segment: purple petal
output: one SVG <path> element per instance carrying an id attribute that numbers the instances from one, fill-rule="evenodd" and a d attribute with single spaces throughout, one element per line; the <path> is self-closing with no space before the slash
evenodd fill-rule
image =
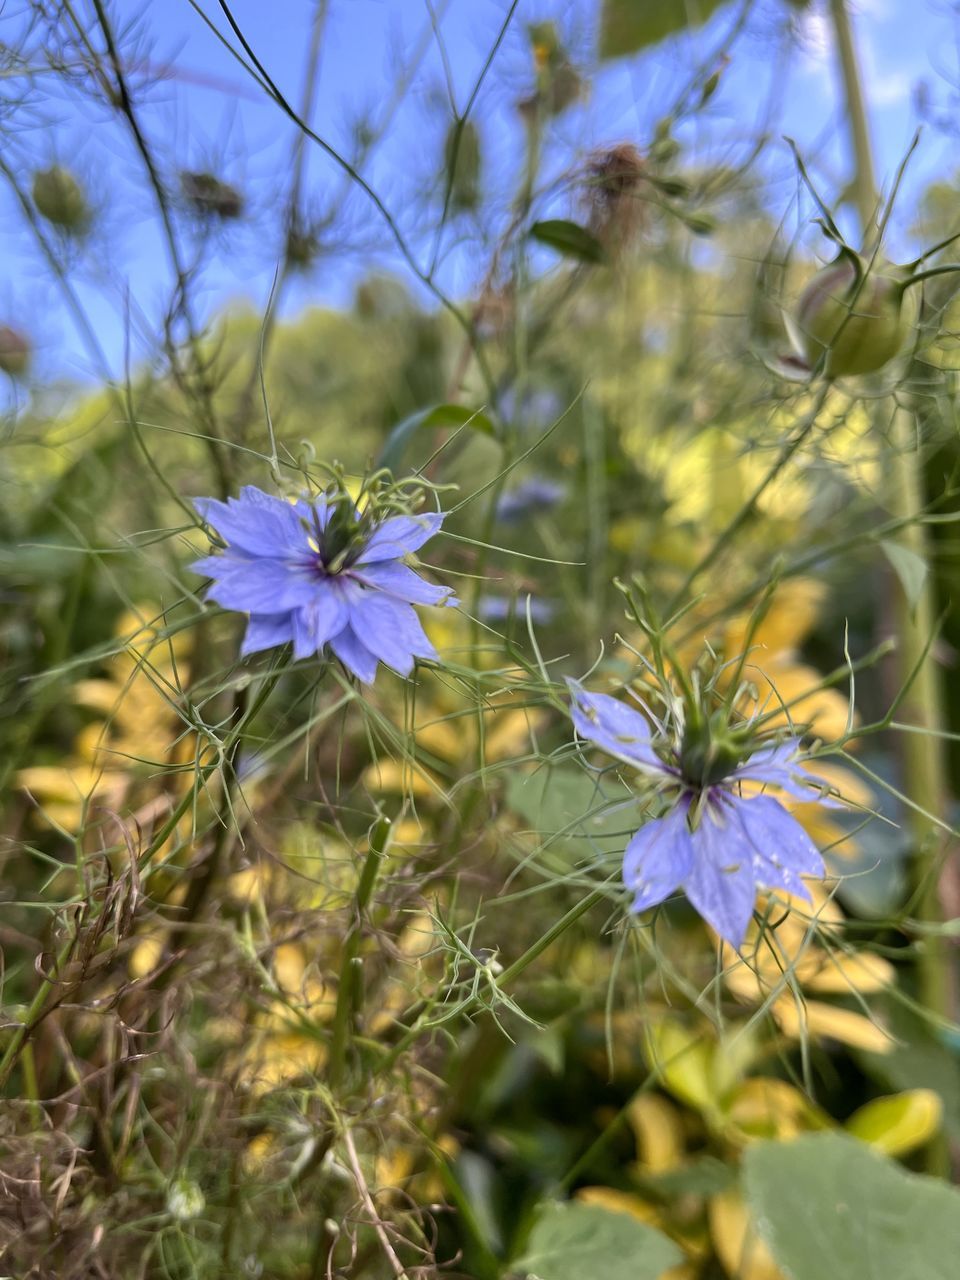
<path id="1" fill-rule="evenodd" d="M 455 605 L 459 603 L 448 588 L 433 585 L 427 582 L 407 566 L 398 561 L 386 560 L 355 567 L 354 576 L 366 584 L 407 602 L 426 605 Z"/>
<path id="2" fill-rule="evenodd" d="M 318 580 L 308 567 L 301 569 L 276 559 L 237 559 L 228 555 L 224 555 L 199 562 L 216 578 L 207 593 L 207 597 L 225 608 L 261 614 L 286 612 L 311 603 L 318 591 Z"/>
<path id="3" fill-rule="evenodd" d="M 639 912 L 662 901 L 676 890 L 691 872 L 694 854 L 687 818 L 688 805 L 681 803 L 666 816 L 648 823 L 635 834 L 628 845 L 624 856 L 623 873 L 624 883 L 635 895 L 632 904 L 632 911 Z"/>
<path id="4" fill-rule="evenodd" d="M 567 683 L 571 693 L 571 707 L 574 726 L 580 737 L 599 746 L 609 754 L 635 767 L 665 774 L 670 773 L 651 747 L 649 725 L 641 713 L 620 700 L 607 695 L 586 692 L 576 681 L 568 678 Z"/>
<path id="5" fill-rule="evenodd" d="M 780 744 L 764 748 L 757 752 L 730 774 L 727 780 L 732 782 L 749 780 L 777 786 L 796 798 L 806 801 L 816 800 L 815 790 L 830 786 L 825 781 L 806 774 L 802 766 L 796 759 L 801 746 L 798 739 L 790 739 Z"/>
<path id="6" fill-rule="evenodd" d="M 692 835 L 694 858 L 692 868 L 683 886 L 692 905 L 720 936 L 738 951 L 742 944 L 753 910 L 757 893 L 752 864 L 752 850 L 732 812 L 733 804 L 706 804 L 699 825 Z"/>
<path id="7" fill-rule="evenodd" d="M 254 558 L 246 556 L 242 553 L 220 553 L 207 556 L 191 563 L 188 567 L 190 571 L 201 576 L 215 578 L 226 572 L 234 572 L 238 565 L 252 563 Z"/>
<path id="8" fill-rule="evenodd" d="M 344 629 L 349 620 L 349 610 L 342 591 L 334 584 L 321 584 L 314 598 L 306 605 L 296 610 L 293 615 L 294 658 L 298 660 L 319 652 L 330 639 Z"/>
<path id="9" fill-rule="evenodd" d="M 734 802 L 733 808 L 752 854 L 754 880 L 767 887 L 782 889 L 810 900 L 810 894 L 800 877 L 806 875 L 822 877 L 825 873 L 824 863 L 819 851 L 798 821 L 774 797 L 761 796 Z"/>
<path id="10" fill-rule="evenodd" d="M 387 519 L 374 530 L 356 563 L 360 565 L 398 558 L 416 551 L 440 529 L 444 518 L 443 513 L 428 513 L 415 516 L 397 516 Z"/>
<path id="11" fill-rule="evenodd" d="M 350 671 L 364 684 L 372 684 L 376 675 L 378 660 L 356 635 L 349 625 L 329 641 L 330 647 L 346 668 Z"/>
<path id="12" fill-rule="evenodd" d="M 289 613 L 282 614 L 260 615 L 254 614 L 250 616 L 241 649 L 241 656 L 247 656 L 252 653 L 280 646 L 290 641 L 293 637 L 293 616 Z"/>
<path id="13" fill-rule="evenodd" d="M 194 506 L 203 520 L 212 526 L 229 545 L 251 555 L 279 558 L 294 554 L 301 554 L 308 549 L 307 534 L 300 519 L 304 503 L 294 505 L 247 485 L 238 499 L 230 498 L 226 503 L 207 498 L 193 499 Z"/>
<path id="14" fill-rule="evenodd" d="M 351 595 L 349 602 L 351 628 L 362 640 L 367 649 L 401 675 L 408 675 L 413 667 L 415 657 L 437 658 L 436 651 L 424 632 L 412 606 L 377 592 L 363 591 Z"/>

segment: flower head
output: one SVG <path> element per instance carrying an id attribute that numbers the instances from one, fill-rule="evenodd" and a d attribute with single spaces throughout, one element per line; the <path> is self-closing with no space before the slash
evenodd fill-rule
<path id="1" fill-rule="evenodd" d="M 206 595 L 224 608 L 245 611 L 250 615 L 241 653 L 245 655 L 291 642 L 296 660 L 329 648 L 363 683 L 372 683 L 380 661 L 407 676 L 418 658 L 436 658 L 435 650 L 423 631 L 412 604 L 457 604 L 449 590 L 427 583 L 403 562 L 441 528 L 442 513 L 389 515 L 379 519 L 376 511 L 360 513 L 344 494 L 335 494 L 289 502 L 247 485 L 236 500 L 194 499 L 196 510 L 227 544 L 223 552 L 196 561 L 190 568 L 214 580 Z"/>
<path id="2" fill-rule="evenodd" d="M 497 504 L 497 518 L 506 523 L 516 523 L 536 514 L 547 511 L 558 505 L 566 497 L 566 487 L 562 484 L 545 477 L 531 477 L 516 485 L 501 496 Z"/>
<path id="3" fill-rule="evenodd" d="M 578 735 L 651 779 L 672 803 L 669 812 L 639 829 L 625 850 L 623 873 L 625 885 L 634 895 L 631 909 L 640 913 L 682 888 L 697 911 L 734 948 L 741 947 L 760 887 L 779 889 L 811 901 L 801 876 L 824 876 L 824 865 L 820 854 L 801 825 L 775 797 L 767 794 L 743 795 L 743 783 L 774 786 L 803 800 L 813 800 L 824 784 L 804 773 L 796 760 L 800 743 L 796 738 L 751 750 L 749 739 L 730 734 L 713 738 L 688 725 L 681 735 L 654 734 L 642 712 L 611 696 L 586 692 L 577 682 L 570 680 L 573 720 Z"/>

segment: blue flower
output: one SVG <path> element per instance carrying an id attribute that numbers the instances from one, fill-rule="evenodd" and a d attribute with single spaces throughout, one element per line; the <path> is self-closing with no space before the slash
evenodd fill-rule
<path id="1" fill-rule="evenodd" d="M 666 736 L 653 736 L 646 717 L 617 698 L 587 692 L 576 682 L 568 679 L 576 734 L 649 778 L 674 801 L 669 813 L 644 825 L 627 844 L 622 878 L 633 895 L 632 911 L 641 912 L 682 889 L 701 916 L 732 946 L 739 950 L 752 915 L 759 888 L 779 889 L 811 901 L 801 876 L 824 876 L 823 858 L 802 827 L 775 797 L 766 794 L 744 797 L 739 784 L 747 781 L 776 787 L 802 800 L 816 800 L 826 784 L 803 773 L 796 759 L 800 744 L 796 738 L 757 750 L 743 763 L 734 763 L 718 778 L 696 781 L 687 776 L 680 752 Z"/>
<path id="2" fill-rule="evenodd" d="M 436 658 L 436 652 L 423 631 L 412 604 L 457 604 L 448 589 L 428 584 L 402 561 L 440 530 L 443 514 L 395 515 L 379 520 L 360 515 L 351 502 L 322 496 L 291 503 L 247 485 L 236 500 L 194 499 L 196 510 L 227 544 L 224 552 L 198 560 L 190 568 L 213 579 L 206 596 L 226 609 L 246 611 L 250 616 L 241 651 L 244 655 L 292 642 L 294 659 L 305 658 L 328 647 L 360 681 L 371 684 L 381 661 L 405 677 L 411 672 L 416 658 Z"/>
<path id="3" fill-rule="evenodd" d="M 527 598 L 511 599 L 490 595 L 483 595 L 478 602 L 478 615 L 484 622 L 501 623 L 512 618 L 522 622 L 526 621 L 528 602 Z M 556 606 L 550 601 L 537 598 L 529 598 L 530 618 L 535 623 L 548 624 L 556 615 Z"/>
<path id="4" fill-rule="evenodd" d="M 562 484 L 543 477 L 532 477 L 521 482 L 503 494 L 497 503 L 497 517 L 505 523 L 516 523 L 532 515 L 549 510 L 560 503 L 566 495 L 566 487 Z"/>

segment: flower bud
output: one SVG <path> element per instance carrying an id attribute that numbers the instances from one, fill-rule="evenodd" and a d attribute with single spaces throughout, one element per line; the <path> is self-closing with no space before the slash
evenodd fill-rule
<path id="1" fill-rule="evenodd" d="M 244 204 L 243 195 L 234 187 L 222 181 L 209 172 L 197 172 L 183 171 L 180 175 L 181 188 L 186 199 L 197 214 L 207 217 L 215 217 L 225 221 L 239 218 L 243 214 Z"/>
<path id="2" fill-rule="evenodd" d="M 73 174 L 61 166 L 53 165 L 48 169 L 35 172 L 32 184 L 32 195 L 34 204 L 40 214 L 54 225 L 72 233 L 83 232 L 90 220 L 90 211 L 83 188 Z"/>
<path id="3" fill-rule="evenodd" d="M 32 351 L 29 341 L 15 330 L 5 325 L 0 325 L 0 370 L 12 377 L 21 377 L 26 373 L 30 363 Z"/>
<path id="4" fill-rule="evenodd" d="M 288 226 L 285 244 L 286 266 L 293 271 L 309 271 L 314 265 L 320 249 L 320 240 L 316 230 L 296 219 Z"/>
<path id="5" fill-rule="evenodd" d="M 793 315 L 795 344 L 811 369 L 821 366 L 825 376 L 830 379 L 876 372 L 896 356 L 905 345 L 915 324 L 916 307 L 904 296 L 910 270 L 885 264 L 870 267 L 845 252 L 810 280 L 801 295 Z"/>
<path id="6" fill-rule="evenodd" d="M 445 142 L 445 174 L 450 194 L 450 207 L 455 210 L 474 210 L 479 203 L 480 193 L 481 152 L 479 135 L 475 125 L 468 120 L 451 124 Z"/>

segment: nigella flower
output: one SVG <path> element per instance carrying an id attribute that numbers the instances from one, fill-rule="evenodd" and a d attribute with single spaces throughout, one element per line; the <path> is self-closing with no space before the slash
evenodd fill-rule
<path id="1" fill-rule="evenodd" d="M 749 752 L 748 746 L 731 749 L 728 742 L 706 753 L 686 736 L 677 744 L 665 734 L 654 736 L 643 714 L 614 697 L 586 692 L 577 682 L 569 680 L 574 725 L 579 736 L 646 776 L 673 802 L 668 814 L 644 825 L 630 840 L 624 855 L 623 879 L 633 893 L 632 910 L 639 913 L 682 889 L 701 916 L 734 948 L 740 949 L 760 887 L 779 889 L 811 901 L 801 876 L 824 876 L 822 856 L 798 822 L 772 794 L 741 795 L 742 782 L 771 785 L 803 800 L 815 800 L 826 785 L 804 773 L 797 761 L 797 738 Z"/>
<path id="2" fill-rule="evenodd" d="M 525 622 L 528 606 L 531 620 L 535 623 L 547 624 L 556 616 L 556 607 L 552 601 L 535 598 L 522 598 L 514 600 L 492 595 L 483 595 L 478 602 L 478 615 L 484 622 L 499 623 L 514 618 Z"/>
<path id="3" fill-rule="evenodd" d="M 503 494 L 497 504 L 497 518 L 506 523 L 516 523 L 532 515 L 552 509 L 562 501 L 566 495 L 566 487 L 562 484 L 543 477 L 532 477 L 521 482 Z"/>
<path id="4" fill-rule="evenodd" d="M 429 584 L 403 562 L 441 528 L 443 514 L 391 515 L 378 520 L 375 513 L 361 515 L 345 495 L 320 496 L 291 503 L 247 485 L 236 500 L 194 499 L 196 510 L 227 544 L 224 552 L 199 559 L 190 568 L 214 580 L 206 595 L 224 608 L 248 612 L 249 620 L 241 651 L 244 655 L 292 642 L 294 659 L 305 658 L 328 647 L 360 681 L 371 684 L 381 661 L 402 675 L 409 675 L 416 658 L 436 658 L 436 652 L 424 633 L 412 604 L 457 604 L 448 589 Z"/>

